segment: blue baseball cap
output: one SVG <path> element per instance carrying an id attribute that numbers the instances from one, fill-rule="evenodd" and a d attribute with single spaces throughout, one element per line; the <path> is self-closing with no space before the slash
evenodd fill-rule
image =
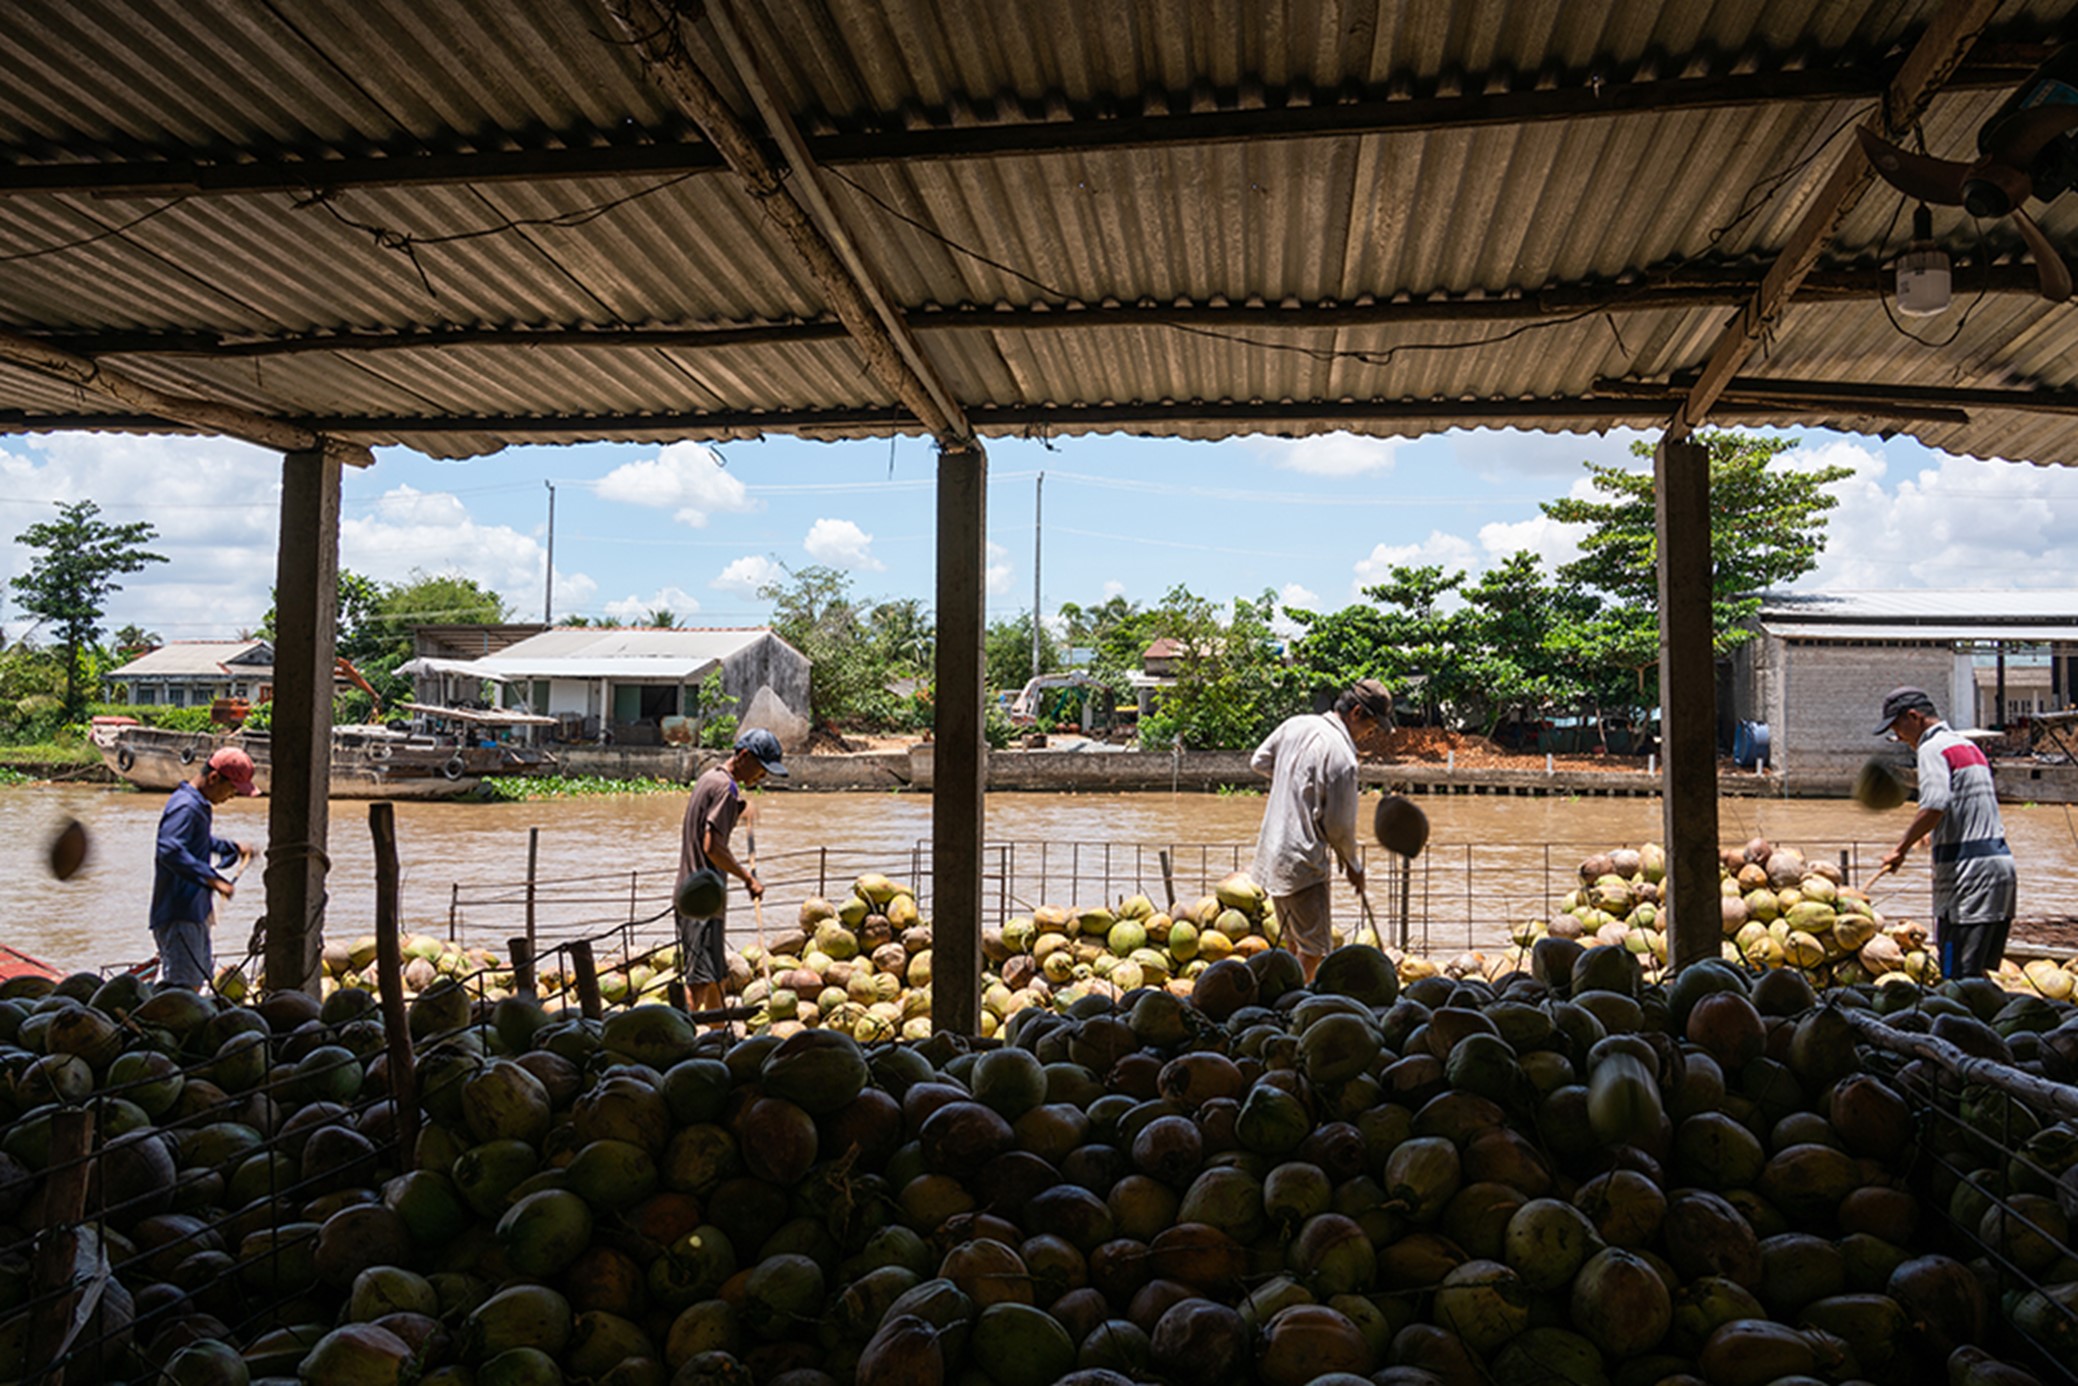
<path id="1" fill-rule="evenodd" d="M 763 728 L 750 728 L 742 732 L 735 738 L 734 749 L 752 754 L 760 763 L 768 774 L 777 777 L 785 777 L 789 774 L 782 762 L 783 751 L 780 742 L 772 732 Z"/>

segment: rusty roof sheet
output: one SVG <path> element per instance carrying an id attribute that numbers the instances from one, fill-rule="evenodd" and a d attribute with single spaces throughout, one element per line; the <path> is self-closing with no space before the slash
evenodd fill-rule
<path id="1" fill-rule="evenodd" d="M 1107 146 L 876 160 L 876 141 L 1087 122 L 1307 111 L 1340 103 L 1584 89 L 1612 95 L 1651 81 L 1842 71 L 1886 62 L 1929 22 L 1934 0 L 1415 4 L 1370 0 L 1061 0 L 1044 8 L 973 0 L 740 0 L 731 7 L 771 86 L 826 159 L 820 182 L 874 275 L 916 324 L 927 357 L 986 434 L 1125 429 L 1200 437 L 1340 428 L 1403 434 L 1476 421 L 1573 430 L 1659 422 L 1733 310 L 1728 299 L 1552 312 L 1534 320 L 1304 321 L 1309 306 L 1517 300 L 1567 286 L 1633 288 L 1763 271 L 1872 102 L 1848 97 L 1379 132 Z M 772 427 L 824 438 L 916 430 L 829 323 L 822 294 L 736 179 L 723 171 L 619 173 L 618 157 L 698 139 L 618 34 L 605 0 L 303 0 L 75 0 L 0 14 L 11 80 L 0 92 L 0 326 L 103 346 L 102 359 L 152 385 L 445 456 L 521 441 L 749 436 Z M 1873 285 L 1910 234 L 1901 199 L 1880 186 L 1844 221 L 1821 268 L 1868 272 L 1872 292 L 1799 301 L 1740 377 L 1858 387 L 1851 400 L 1731 392 L 1712 417 L 1903 431 L 1959 453 L 2078 463 L 2077 413 L 2014 408 L 2002 395 L 1952 407 L 1871 404 L 1884 389 L 2078 390 L 2078 313 L 2009 290 L 1914 323 L 1893 321 Z M 306 161 L 308 186 L 236 193 L 22 191 L 32 173 L 160 160 L 201 161 L 201 173 Z M 325 161 L 573 151 L 599 174 L 328 188 Z M 0 426 L 154 426 L 32 372 L 0 365 Z M 1922 125 L 1929 149 L 1963 153 L 2004 92 L 1981 83 L 1938 97 Z M 2013 264 L 2018 237 L 1944 211 L 1936 236 L 1969 266 Z M 2069 32 L 2075 0 L 2007 0 L 1994 21 L 1999 44 Z M 2052 239 L 2078 245 L 2078 197 L 2063 197 L 2039 217 Z M 653 346 L 628 339 L 647 330 L 788 329 Z M 452 332 L 557 332 L 542 345 L 430 340 Z M 422 339 L 379 351 L 307 341 L 345 333 Z M 240 356 L 197 348 L 303 338 L 298 353 Z M 1292 319 L 1226 324 L 1220 309 L 1253 305 Z M 704 23 L 688 44 L 703 65 L 726 67 Z M 753 121 L 751 100 L 724 74 L 722 90 Z"/>

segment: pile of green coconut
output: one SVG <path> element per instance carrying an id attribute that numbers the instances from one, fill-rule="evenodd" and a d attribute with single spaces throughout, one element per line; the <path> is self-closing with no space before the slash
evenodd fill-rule
<path id="1" fill-rule="evenodd" d="M 1754 969 L 1790 968 L 1816 988 L 1873 984 L 1929 983 L 1939 981 L 1939 962 L 1923 923 L 1884 916 L 1835 862 L 1808 860 L 1799 849 L 1757 838 L 1721 852 L 1721 950 L 1725 961 Z M 1510 941 L 1523 950 L 1545 937 L 1569 938 L 1589 947 L 1621 947 L 1634 954 L 1650 975 L 1666 965 L 1668 908 L 1662 896 L 1666 867 L 1664 852 L 1656 843 L 1593 854 L 1579 865 L 1580 884 L 1557 901 L 1557 913 L 1513 928 Z M 1997 978 L 2006 988 L 2033 990 L 2054 1001 L 2070 1001 L 2078 984 L 2078 959 L 2067 963 L 2038 959 L 2002 965 Z"/>
<path id="2" fill-rule="evenodd" d="M 1184 997 L 1163 984 L 1014 1010 L 996 1043 L 948 1036 L 867 1044 L 832 1026 L 733 1040 L 650 1004 L 591 1021 L 520 995 L 485 1004 L 436 985 L 409 1010 L 424 1125 L 403 1149 L 374 997 L 355 987 L 241 1005 L 90 976 L 0 986 L 0 1377 L 21 1374 L 32 1329 L 25 1255 L 58 1110 L 85 1105 L 97 1117 L 86 1266 L 108 1266 L 80 1307 L 76 1379 L 210 1386 L 282 1381 L 394 1386 L 795 1386 L 1179 1382 L 1284 1386 L 1763 1386 L 1784 1382 L 2027 1386 L 2034 1351 L 2073 1361 L 2077 1304 L 2078 1132 L 2005 1094 L 1862 1044 L 1849 1009 L 2052 1081 L 2078 1078 L 2078 1011 L 1978 982 L 1837 985 L 1821 1002 L 1802 972 L 1707 962 L 1655 983 L 1629 949 L 1546 936 L 1512 973 L 1412 981 L 1375 948 L 1340 947 L 1305 985 L 1292 954 L 1272 946 L 1207 964 Z M 1925 1124 L 1936 1103 L 1964 1120 Z"/>

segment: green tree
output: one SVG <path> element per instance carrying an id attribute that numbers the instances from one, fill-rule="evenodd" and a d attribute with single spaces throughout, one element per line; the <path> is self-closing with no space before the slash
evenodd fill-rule
<path id="1" fill-rule="evenodd" d="M 114 635 L 114 653 L 126 662 L 162 645 L 164 638 L 157 633 L 147 631 L 132 622 L 120 628 Z"/>
<path id="2" fill-rule="evenodd" d="M 81 709 L 80 680 L 83 656 L 98 643 L 107 598 L 121 588 L 116 578 L 168 560 L 144 547 L 156 537 L 155 527 L 146 520 L 113 525 L 99 519 L 99 508 L 91 499 L 58 504 L 58 520 L 36 522 L 15 539 L 35 552 L 27 572 L 12 579 L 10 585 L 23 610 L 51 628 L 64 649 L 64 710 L 69 720 Z"/>
<path id="3" fill-rule="evenodd" d="M 1850 467 L 1788 469 L 1775 462 L 1798 443 L 1721 430 L 1697 436 L 1708 453 L 1711 487 L 1711 548 L 1715 639 L 1719 651 L 1729 651 L 1753 636 L 1752 622 L 1765 591 L 1794 581 L 1814 569 L 1826 545 L 1826 516 L 1839 502 L 1824 488 L 1853 474 Z M 1571 620 L 1561 637 L 1596 684 L 1606 689 L 1633 685 L 1638 707 L 1655 700 L 1658 629 L 1654 482 L 1651 472 L 1588 463 L 1587 468 L 1597 497 L 1567 497 L 1541 505 L 1544 514 L 1563 523 L 1588 526 L 1581 557 L 1559 569 L 1559 580 L 1602 598 L 1601 610 Z M 1650 458 L 1651 442 L 1634 443 L 1633 455 Z"/>
<path id="4" fill-rule="evenodd" d="M 891 713 L 893 699 L 887 689 L 889 670 L 883 647 L 873 639 L 866 617 L 870 605 L 853 596 L 851 575 L 838 569 L 816 565 L 796 570 L 760 589 L 759 596 L 773 605 L 772 629 L 811 661 L 810 711 L 813 722 L 843 726 L 880 725 Z"/>
<path id="5" fill-rule="evenodd" d="M 1014 618 L 992 622 L 986 628 L 984 644 L 987 686 L 994 690 L 1019 690 L 1035 675 L 1057 671 L 1061 666 L 1060 652 L 1050 633 L 1042 629 L 1037 669 L 1033 665 L 1033 624 L 1031 612 L 1025 612 Z"/>
<path id="6" fill-rule="evenodd" d="M 1734 432 L 1713 432 L 1698 436 L 1708 453 L 1711 489 L 1711 549 L 1717 642 L 1725 650 L 1752 638 L 1751 622 L 1765 590 L 1792 582 L 1814 569 L 1826 545 L 1826 515 L 1839 501 L 1824 488 L 1854 474 L 1844 465 L 1798 471 L 1774 466 L 1775 459 L 1798 446 L 1795 440 L 1762 438 Z M 1581 542 L 1582 556 L 1558 570 L 1560 578 L 1628 606 L 1649 610 L 1657 604 L 1655 497 L 1652 473 L 1592 464 L 1586 466 L 1598 498 L 1569 497 L 1542 504 L 1543 513 L 1557 521 L 1590 527 Z M 1634 455 L 1650 458 L 1652 445 L 1644 440 L 1633 445 Z"/>
<path id="7" fill-rule="evenodd" d="M 930 678 L 934 671 L 936 633 L 932 614 L 918 598 L 904 598 L 879 602 L 864 611 L 864 619 L 879 658 L 892 676 Z"/>
<path id="8" fill-rule="evenodd" d="M 678 615 L 667 607 L 661 607 L 651 610 L 646 619 L 646 623 L 652 627 L 664 629 L 676 628 L 678 621 Z"/>
<path id="9" fill-rule="evenodd" d="M 1152 748 L 1165 747 L 1178 737 L 1189 748 L 1234 749 L 1253 747 L 1280 721 L 1301 709 L 1298 689 L 1272 625 L 1278 610 L 1275 593 L 1267 591 L 1255 601 L 1237 597 L 1227 620 L 1214 603 L 1179 586 L 1169 592 L 1151 614 L 1155 635 L 1176 641 L 1176 685 L 1163 690 L 1156 708 L 1141 726 L 1142 745 Z"/>

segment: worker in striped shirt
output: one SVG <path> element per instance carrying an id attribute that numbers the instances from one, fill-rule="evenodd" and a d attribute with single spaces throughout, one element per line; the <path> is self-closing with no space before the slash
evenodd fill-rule
<path id="1" fill-rule="evenodd" d="M 1916 843 L 1930 836 L 1937 946 L 1944 978 L 1981 976 L 1996 968 L 2003 956 L 2016 906 L 2016 870 L 2004 833 L 1990 763 L 1981 750 L 1942 720 L 1927 692 L 1910 686 L 1895 689 L 1884 699 L 1876 732 L 1912 745 L 1917 755 L 1918 810 L 1897 847 L 1883 859 L 1885 869 L 1897 870 Z"/>

